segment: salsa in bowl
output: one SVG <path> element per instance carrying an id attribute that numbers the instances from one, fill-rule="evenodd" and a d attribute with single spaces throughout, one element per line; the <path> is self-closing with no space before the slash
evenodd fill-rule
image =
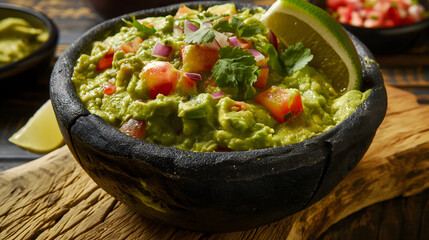
<path id="1" fill-rule="evenodd" d="M 407 52 L 411 49 L 419 47 L 425 39 L 426 32 L 429 27 L 429 0 L 410 1 L 406 0 L 396 0 L 356 1 L 341 1 L 311 0 L 310 2 L 317 6 L 324 9 L 340 22 L 346 29 L 356 36 L 375 54 L 394 54 Z"/>
<path id="2" fill-rule="evenodd" d="M 386 110 L 386 95 L 380 70 L 369 51 L 355 37 L 351 36 L 362 63 L 360 90 L 347 91 L 357 95 L 355 105 L 349 114 L 339 114 L 345 118 L 323 132 L 302 140 L 280 145 L 242 148 L 241 143 L 236 144 L 239 149 L 233 149 L 230 139 L 241 137 L 239 133 L 234 132 L 225 137 L 228 144 L 217 144 L 206 151 L 183 147 L 179 144 L 161 144 L 153 139 L 172 134 L 173 142 L 191 130 L 191 145 L 211 145 L 218 133 L 232 126 L 234 131 L 243 130 L 242 135 L 262 125 L 255 120 L 261 118 L 274 128 L 282 125 L 297 124 L 315 108 L 306 107 L 305 92 L 291 87 L 299 74 L 321 76 L 315 83 L 300 81 L 310 89 L 332 89 L 332 95 L 340 98 L 348 94 L 342 89 L 335 89 L 324 82 L 327 76 L 306 65 L 294 72 L 267 80 L 263 89 L 258 89 L 258 79 L 269 60 L 264 49 L 270 44 L 277 51 L 268 31 L 258 35 L 251 48 L 235 47 L 230 38 L 245 39 L 242 35 L 215 30 L 228 37 L 224 47 L 216 47 L 217 37 L 197 44 L 186 43 L 186 21 L 192 22 L 193 17 L 174 17 L 181 8 L 179 4 L 166 7 L 132 13 L 137 21 L 132 20 L 131 14 L 107 21 L 92 29 L 75 42 L 57 61 L 51 80 L 51 98 L 60 128 L 69 147 L 75 158 L 96 183 L 117 199 L 148 218 L 164 223 L 198 231 L 235 231 L 259 226 L 282 218 L 306 207 L 322 198 L 356 165 L 368 148 Z M 212 70 L 220 59 L 229 59 L 222 67 L 235 66 L 243 59 L 251 69 L 251 85 L 221 86 Z M 137 33 L 137 28 L 161 30 L 154 24 L 137 20 L 149 18 L 162 22 L 173 21 L 171 32 L 161 34 L 175 41 L 160 40 L 155 33 L 146 38 L 131 35 L 119 41 L 121 31 Z M 258 97 L 285 91 L 292 103 L 285 106 L 292 110 L 278 114 L 259 102 Z M 125 110 L 114 111 L 113 118 L 108 114 L 101 112 L 97 100 L 116 98 L 114 94 L 127 95 L 129 86 L 142 91 L 132 91 L 137 95 L 135 103 L 132 96 L 109 102 L 111 107 Z M 265 10 L 253 5 L 235 4 L 236 15 L 220 23 L 229 28 L 232 22 L 247 21 L 241 14 L 246 12 L 256 14 Z M 211 26 L 216 26 L 214 15 L 205 15 L 212 6 L 222 4 L 218 2 L 193 2 L 184 5 L 211 20 Z M 144 122 L 144 136 L 152 136 L 148 124 L 157 127 L 152 139 L 140 139 L 132 127 L 122 127 L 130 119 Z M 210 64 L 211 70 L 197 70 L 209 62 L 204 54 L 195 51 L 218 48 L 216 62 Z M 172 81 L 153 88 L 151 81 L 161 74 Z M 196 20 L 193 33 L 204 30 L 207 21 Z M 141 109 L 152 117 L 138 119 L 136 109 Z M 134 43 L 143 44 L 134 54 L 123 49 L 133 49 Z M 222 49 L 235 52 L 230 58 L 223 58 Z M 87 96 L 79 91 L 87 87 L 95 90 Z M 294 46 L 294 50 L 308 52 L 299 44 Z M 103 60 L 108 52 L 113 52 L 112 60 Z M 88 69 L 93 69 L 94 78 L 84 74 Z M 247 115 L 252 115 L 255 123 L 248 123 Z M 174 26 L 183 28 L 181 37 L 173 35 L 181 32 Z M 107 68 L 96 70 L 101 61 Z M 137 108 L 120 108 L 131 103 Z M 277 43 L 281 53 L 287 47 Z M 118 85 L 119 73 L 123 81 L 124 85 Z M 194 61 L 186 62 L 187 53 Z M 314 105 L 323 104 L 322 100 L 314 101 Z M 298 94 L 301 98 L 302 110 L 297 99 Z M 285 66 L 283 59 L 278 59 L 280 65 Z M 264 26 L 253 20 L 263 31 Z M 125 69 L 137 67 L 136 72 Z M 86 84 L 75 84 L 90 79 Z M 236 24 L 236 30 L 244 24 Z M 271 130 L 259 133 L 267 135 Z M 94 59 L 88 62 L 81 58 Z M 282 83 L 286 77 L 289 83 Z M 313 97 L 319 99 L 322 93 Z M 223 69 L 220 74 L 229 72 Z M 161 49 L 155 50 L 161 44 Z"/>

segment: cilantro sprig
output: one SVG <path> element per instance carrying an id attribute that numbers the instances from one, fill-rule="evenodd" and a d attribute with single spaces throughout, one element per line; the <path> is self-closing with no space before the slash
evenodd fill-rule
<path id="1" fill-rule="evenodd" d="M 236 47 L 227 46 L 220 49 L 218 52 L 220 58 L 216 63 L 212 69 L 212 75 L 215 80 L 216 84 L 221 87 L 235 87 L 248 89 L 252 84 L 256 82 L 257 78 L 258 67 L 255 60 L 253 55 L 246 50 Z"/>
<path id="2" fill-rule="evenodd" d="M 248 39 L 252 36 L 263 32 L 264 30 L 262 27 L 256 24 L 249 24 L 251 25 L 244 24 L 241 18 L 234 16 L 233 16 L 228 20 L 222 19 L 213 25 L 213 29 L 218 31 L 221 32 L 229 32 L 233 33 L 237 36 Z"/>
<path id="3" fill-rule="evenodd" d="M 290 75 L 297 71 L 298 71 L 305 67 L 313 58 L 313 56 L 308 48 L 305 48 L 302 42 L 299 42 L 294 45 L 292 45 L 287 48 L 278 55 L 277 51 L 272 44 L 268 44 L 266 51 L 269 57 L 269 62 L 268 62 L 270 69 L 282 75 Z"/>
<path id="4" fill-rule="evenodd" d="M 138 29 L 138 30 L 144 34 L 151 35 L 155 33 L 156 31 L 152 26 L 151 28 L 141 24 L 141 23 L 137 21 L 135 15 L 131 14 L 133 15 L 130 15 L 132 21 L 131 22 L 125 19 L 123 19 L 121 20 L 127 24 L 131 25 Z"/>
<path id="5" fill-rule="evenodd" d="M 211 42 L 215 39 L 215 34 L 211 31 L 212 30 L 204 25 L 200 25 L 202 26 L 197 30 L 194 32 L 188 33 L 184 41 L 189 44 L 200 44 L 204 42 L 210 43 Z"/>

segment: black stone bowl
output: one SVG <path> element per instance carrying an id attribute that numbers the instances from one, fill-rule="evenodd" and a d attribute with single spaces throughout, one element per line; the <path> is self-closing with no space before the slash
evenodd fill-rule
<path id="1" fill-rule="evenodd" d="M 417 23 L 391 28 L 368 28 L 352 26 L 353 25 L 342 24 L 345 29 L 346 29 L 354 35 L 368 47 L 373 54 L 397 54 L 406 52 L 412 48 L 421 45 L 427 37 L 429 26 L 429 18 L 427 18 Z M 326 0 L 310 0 L 311 3 L 323 9 L 326 9 Z M 424 6 L 426 10 L 429 10 L 429 0 L 418 0 Z"/>
<path id="2" fill-rule="evenodd" d="M 14 84 L 12 85 L 28 84 L 29 81 L 34 80 L 37 75 L 42 73 L 50 68 L 50 62 L 55 52 L 58 39 L 58 29 L 52 20 L 42 13 L 31 9 L 19 6 L 1 3 L 0 4 L 0 19 L 11 17 L 16 17 L 21 18 L 29 22 L 32 26 L 49 31 L 49 37 L 47 41 L 35 51 L 26 57 L 17 61 L 12 62 L 6 65 L 0 66 L 0 81 L 1 79 L 3 88 L 5 84 Z M 9 90 L 9 88 L 4 88 Z"/>
<path id="3" fill-rule="evenodd" d="M 53 71 L 50 88 L 52 102 L 60 128 L 67 144 L 75 158 L 92 179 L 107 192 L 123 203 L 146 217 L 166 224 L 197 231 L 217 232 L 243 230 L 263 225 L 283 218 L 305 208 L 319 200 L 341 181 L 359 161 L 367 150 L 386 112 L 386 93 L 381 73 L 378 64 L 374 61 L 366 61 L 374 58 L 365 46 L 353 36 L 351 36 L 361 57 L 363 66 L 363 90 L 371 88 L 372 92 L 368 99 L 348 118 L 328 132 L 300 143 L 279 147 L 249 151 L 200 153 L 180 150 L 175 148 L 156 145 L 137 139 L 132 138 L 107 124 L 99 117 L 88 112 L 81 103 L 70 81 L 76 60 L 82 51 L 88 51 L 92 41 L 102 39 L 107 34 L 113 33 L 122 22 L 121 16 L 103 23 L 90 30 L 70 46 L 57 61 Z M 146 10 L 134 13 L 137 17 L 158 16 L 175 13 L 179 5 L 172 5 L 167 7 Z M 206 7 L 220 2 L 189 2 L 188 6 L 195 7 L 200 4 Z M 256 7 L 253 5 L 237 4 L 237 8 L 248 7 Z"/>

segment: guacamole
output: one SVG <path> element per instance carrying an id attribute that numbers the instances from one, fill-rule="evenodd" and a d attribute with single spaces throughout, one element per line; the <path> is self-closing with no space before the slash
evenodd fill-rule
<path id="1" fill-rule="evenodd" d="M 153 17 L 137 20 L 133 18 L 126 20 L 117 32 L 93 43 L 90 52 L 82 53 L 76 62 L 71 80 L 81 101 L 89 111 L 126 134 L 153 143 L 185 150 L 202 152 L 215 151 L 236 151 L 275 147 L 299 142 L 328 131 L 349 116 L 370 95 L 370 90 L 363 92 L 356 90 L 341 93 L 331 86 L 329 76 L 311 67 L 312 53 L 301 43 L 291 46 L 285 46 L 259 21 L 266 10 L 261 8 L 236 10 L 234 4 L 224 4 L 205 9 L 190 9 L 182 5 L 175 16 Z"/>
<path id="2" fill-rule="evenodd" d="M 30 23 L 23 19 L 14 17 L 5 18 L 0 21 L 0 66 L 19 60 L 27 56 L 31 53 L 38 49 L 42 44 L 48 40 L 49 34 L 46 30 L 36 28 L 32 27 Z"/>

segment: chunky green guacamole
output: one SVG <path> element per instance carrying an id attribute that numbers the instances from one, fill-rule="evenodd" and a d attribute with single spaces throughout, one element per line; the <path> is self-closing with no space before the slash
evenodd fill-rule
<path id="1" fill-rule="evenodd" d="M 370 91 L 363 92 L 356 90 L 340 93 L 331 86 L 329 76 L 311 67 L 312 54 L 300 44 L 286 47 L 277 41 L 266 27 L 259 21 L 265 10 L 260 8 L 236 10 L 234 4 L 225 4 L 206 9 L 190 9 L 182 6 L 176 16 L 153 17 L 135 21 L 126 21 L 120 31 L 101 41 L 94 42 L 90 52 L 81 54 L 75 65 L 72 82 L 84 106 L 92 113 L 129 135 L 153 143 L 193 151 L 205 152 L 212 151 L 248 150 L 281 146 L 302 141 L 328 131 L 347 117 L 369 96 Z"/>
<path id="2" fill-rule="evenodd" d="M 31 53 L 38 49 L 44 42 L 46 42 L 50 34 L 45 30 L 32 27 L 30 23 L 23 19 L 10 17 L 0 20 L 0 66 L 19 60 L 27 56 Z"/>

